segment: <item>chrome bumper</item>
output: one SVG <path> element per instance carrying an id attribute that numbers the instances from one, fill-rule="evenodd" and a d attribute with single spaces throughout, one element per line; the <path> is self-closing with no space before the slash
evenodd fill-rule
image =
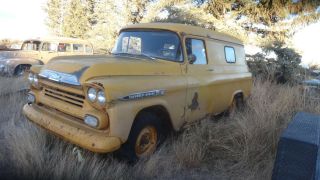
<path id="1" fill-rule="evenodd" d="M 107 132 L 98 130 L 96 130 L 78 122 L 70 117 L 62 113 L 54 111 L 54 112 L 44 107 L 33 104 L 26 104 L 23 108 L 23 112 L 29 120 L 50 131 L 68 141 L 74 144 L 94 152 L 103 153 L 111 152 L 119 149 L 122 144 L 120 138 L 116 137 L 111 137 L 107 135 Z"/>

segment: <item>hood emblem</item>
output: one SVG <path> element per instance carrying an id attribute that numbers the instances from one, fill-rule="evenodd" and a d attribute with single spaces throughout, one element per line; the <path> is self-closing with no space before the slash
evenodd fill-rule
<path id="1" fill-rule="evenodd" d="M 60 82 L 61 76 L 59 74 L 55 73 L 51 73 L 48 78 L 49 79 L 55 81 Z"/>
<path id="2" fill-rule="evenodd" d="M 61 83 L 64 83 L 77 86 L 80 86 L 80 83 L 78 79 L 75 75 L 71 74 L 68 74 L 51 70 L 41 70 L 41 72 L 39 74 L 40 77 L 49 79 L 50 80 Z"/>

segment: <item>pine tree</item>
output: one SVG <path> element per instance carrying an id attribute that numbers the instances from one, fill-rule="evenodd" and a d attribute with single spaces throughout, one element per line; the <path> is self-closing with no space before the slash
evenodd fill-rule
<path id="1" fill-rule="evenodd" d="M 96 0 L 86 0 L 87 2 L 86 8 L 89 24 L 90 22 L 90 26 L 95 26 L 93 25 L 97 24 L 96 14 L 97 15 L 95 12 L 95 8 L 97 4 Z"/>
<path id="2" fill-rule="evenodd" d="M 83 38 L 87 37 L 87 33 L 89 29 L 89 19 L 87 14 L 86 11 L 85 3 L 84 3 L 80 0 L 71 0 L 69 5 L 68 6 L 67 14 L 65 16 L 63 24 L 63 32 L 64 36 L 70 37 Z"/>
<path id="3" fill-rule="evenodd" d="M 257 0 L 207 0 L 209 1 L 196 0 L 197 4 L 201 4 L 201 8 L 213 16 L 218 20 L 226 22 L 227 21 L 232 21 L 229 26 L 238 26 L 238 29 L 246 33 L 247 40 L 253 39 L 262 41 L 280 41 L 285 42 L 302 26 L 307 25 L 320 19 L 320 13 L 316 13 L 316 9 L 320 4 L 320 0 Z M 255 38 L 252 38 L 252 34 L 256 34 Z"/>
<path id="4" fill-rule="evenodd" d="M 58 35 L 63 35 L 71 37 L 90 38 L 96 47 L 103 49 L 107 52 L 110 52 L 120 28 L 129 24 L 153 22 L 154 21 L 190 24 L 228 33 L 240 38 L 248 43 L 255 44 L 261 44 L 265 42 L 278 40 L 282 41 L 286 41 L 302 26 L 313 22 L 320 19 L 320 13 L 314 11 L 320 4 L 319 0 L 259 0 L 49 0 L 45 9 L 48 14 L 48 27 Z"/>
<path id="5" fill-rule="evenodd" d="M 52 32 L 57 35 L 62 35 L 62 31 L 63 13 L 63 7 L 62 0 L 48 0 L 48 1 L 44 9 L 48 16 L 47 23 L 46 21 L 47 25 Z"/>

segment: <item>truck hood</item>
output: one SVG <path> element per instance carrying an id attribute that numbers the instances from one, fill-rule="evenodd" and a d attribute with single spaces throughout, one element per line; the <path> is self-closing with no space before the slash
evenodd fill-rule
<path id="1" fill-rule="evenodd" d="M 84 82 L 90 79 L 98 77 L 111 76 L 139 76 L 148 75 L 146 76 L 155 75 L 173 75 L 181 73 L 180 63 L 167 61 L 163 60 L 155 60 L 149 59 L 119 56 L 109 56 L 105 55 L 101 56 L 89 56 L 76 56 L 60 57 L 54 58 L 47 64 L 41 70 L 50 70 L 63 73 L 75 75 L 78 78 L 79 82 Z"/>
<path id="2" fill-rule="evenodd" d="M 0 51 L 0 60 L 5 60 L 9 58 L 15 58 L 28 57 L 31 55 L 29 54 L 36 53 L 38 52 L 36 51 L 34 52 L 30 51 L 14 50 L 12 51 Z"/>

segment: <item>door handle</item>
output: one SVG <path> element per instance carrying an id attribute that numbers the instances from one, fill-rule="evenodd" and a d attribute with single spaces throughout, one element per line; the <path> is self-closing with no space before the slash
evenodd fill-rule
<path id="1" fill-rule="evenodd" d="M 213 67 L 212 69 L 210 68 L 211 69 L 208 69 L 206 70 L 211 72 L 214 71 Z"/>

